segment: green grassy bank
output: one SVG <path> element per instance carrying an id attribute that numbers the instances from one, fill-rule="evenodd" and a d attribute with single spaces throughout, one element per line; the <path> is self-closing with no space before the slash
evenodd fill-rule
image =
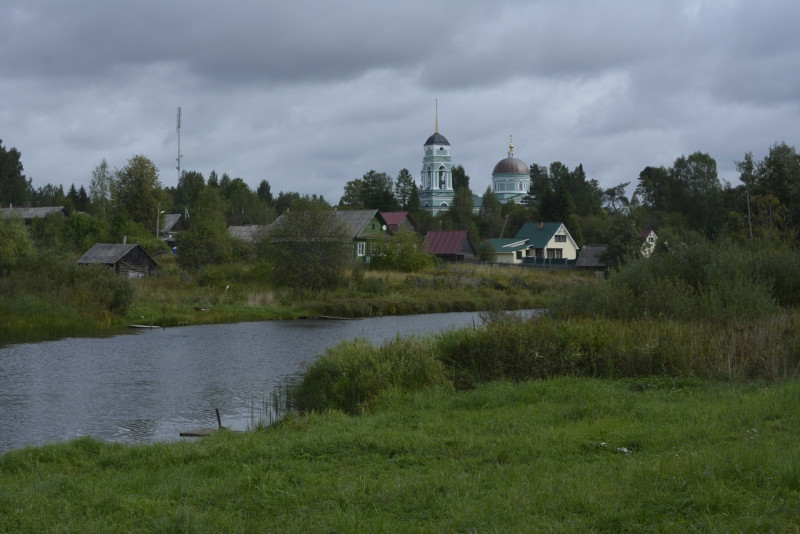
<path id="1" fill-rule="evenodd" d="M 565 377 L 542 381 L 496 382 L 463 392 L 440 386 L 406 394 L 387 389 L 361 417 L 349 417 L 338 411 L 291 418 L 276 426 L 245 434 L 222 432 L 197 442 L 132 446 L 107 444 L 86 438 L 66 443 L 14 451 L 0 457 L 0 531 L 9 532 L 604 532 L 638 531 L 667 532 L 794 532 L 800 526 L 800 382 L 726 383 L 661 378 L 616 380 Z"/>
<path id="2" fill-rule="evenodd" d="M 556 293 L 556 289 L 584 283 L 590 279 L 583 273 L 483 267 L 478 265 L 448 266 L 412 274 L 381 271 L 362 271 L 347 278 L 337 289 L 321 292 L 271 288 L 253 265 L 210 266 L 192 275 L 182 272 L 171 255 L 159 257 L 160 269 L 155 277 L 128 281 L 103 268 L 76 266 L 74 257 L 59 257 L 0 278 L 0 344 L 49 340 L 65 337 L 114 335 L 126 329 L 131 323 L 172 327 L 184 325 L 291 319 L 312 316 L 362 317 L 492 309 L 518 309 L 545 306 Z"/>

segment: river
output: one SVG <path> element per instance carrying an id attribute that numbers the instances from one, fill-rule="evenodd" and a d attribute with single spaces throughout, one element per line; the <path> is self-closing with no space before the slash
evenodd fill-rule
<path id="1" fill-rule="evenodd" d="M 255 322 L 146 330 L 108 338 L 72 338 L 49 342 L 12 345 L 0 350 L 0 454 L 12 449 L 88 436 L 111 442 L 142 443 L 178 440 L 180 433 L 200 427 L 213 428 L 217 426 L 215 410 L 219 410 L 222 424 L 233 430 L 245 430 L 264 415 L 264 403 L 270 399 L 272 392 L 298 375 L 304 364 L 343 340 L 363 338 L 376 342 L 397 336 L 420 335 L 480 323 L 478 313 L 448 313 L 353 320 L 314 320 Z"/>

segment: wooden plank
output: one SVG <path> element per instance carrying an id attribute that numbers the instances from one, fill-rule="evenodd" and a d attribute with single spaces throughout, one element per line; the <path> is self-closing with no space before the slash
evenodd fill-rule
<path id="1" fill-rule="evenodd" d="M 206 437 L 210 435 L 218 429 L 202 428 L 198 428 L 190 431 L 180 432 L 180 437 Z"/>

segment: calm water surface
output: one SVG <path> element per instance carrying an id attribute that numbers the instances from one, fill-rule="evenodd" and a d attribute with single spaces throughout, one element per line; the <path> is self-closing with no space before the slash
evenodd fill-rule
<path id="1" fill-rule="evenodd" d="M 451 313 L 339 321 L 281 321 L 210 325 L 140 331 L 111 338 L 78 338 L 49 342 L 16 345 L 0 349 L 0 454 L 11 449 L 89 435 L 103 440 L 128 443 L 143 443 L 180 439 L 178 433 L 200 427 L 216 427 L 215 407 L 219 409 L 223 425 L 234 430 L 246 430 L 263 411 L 263 404 L 274 388 L 297 376 L 304 364 L 341 341 L 358 337 L 376 342 L 399 335 L 425 334 L 481 322 L 476 313 Z"/>

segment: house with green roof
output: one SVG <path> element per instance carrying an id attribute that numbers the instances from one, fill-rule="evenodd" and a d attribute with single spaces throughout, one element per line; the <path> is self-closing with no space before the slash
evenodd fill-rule
<path id="1" fill-rule="evenodd" d="M 527 258 L 528 239 L 508 238 L 495 238 L 487 240 L 495 251 L 495 263 L 521 264 L 526 256 Z"/>
<path id="2" fill-rule="evenodd" d="M 496 263 L 522 264 L 569 265 L 574 263 L 577 258 L 579 248 L 564 224 L 559 222 L 540 222 L 526 222 L 513 238 L 501 238 L 488 240 L 496 253 Z"/>
<path id="3" fill-rule="evenodd" d="M 528 257 L 537 260 L 576 260 L 579 248 L 564 224 L 560 222 L 539 222 L 526 222 L 517 233 L 516 238 L 529 240 L 528 247 Z"/>

